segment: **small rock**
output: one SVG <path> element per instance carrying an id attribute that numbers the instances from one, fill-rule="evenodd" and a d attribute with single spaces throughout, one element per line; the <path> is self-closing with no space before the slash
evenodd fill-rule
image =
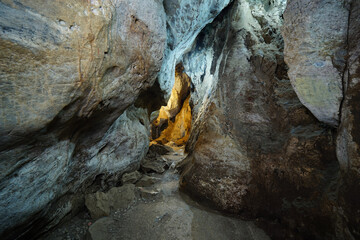
<path id="1" fill-rule="evenodd" d="M 148 187 L 153 185 L 157 182 L 161 180 L 160 178 L 153 177 L 146 175 L 144 175 L 136 184 L 137 187 Z"/>
<path id="2" fill-rule="evenodd" d="M 167 164 L 163 159 L 159 158 L 154 158 L 156 159 L 150 158 L 145 158 L 141 164 L 141 167 L 145 173 L 153 171 L 159 173 L 163 173 L 165 170 L 165 166 L 166 168 Z"/>
<path id="3" fill-rule="evenodd" d="M 108 230 L 108 227 L 114 224 L 114 220 L 113 219 L 109 217 L 105 217 L 100 219 L 93 224 L 91 226 L 88 230 L 87 232 L 86 239 L 89 240 L 107 240 L 111 239 L 111 234 Z"/>
<path id="4" fill-rule="evenodd" d="M 170 152 L 173 152 L 173 149 L 172 148 L 165 145 L 156 144 L 152 144 L 149 148 L 149 152 L 156 153 L 162 155 L 164 155 Z"/>
<path id="5" fill-rule="evenodd" d="M 124 184 L 128 183 L 132 183 L 133 184 L 137 182 L 141 177 L 142 176 L 140 172 L 137 171 L 133 171 L 135 172 L 127 173 L 123 174 L 122 179 L 122 183 Z"/>
<path id="6" fill-rule="evenodd" d="M 111 188 L 107 193 L 99 192 L 93 193 L 95 194 L 90 194 L 86 195 L 85 200 L 85 204 L 88 209 L 90 213 L 92 218 L 95 219 L 109 215 L 112 209 L 117 210 L 127 208 L 135 199 L 135 185 L 131 184 L 125 184 L 124 186 Z"/>
<path id="7" fill-rule="evenodd" d="M 146 198 L 144 199 L 155 197 L 158 193 L 159 195 L 160 190 L 156 189 L 148 188 L 139 187 L 138 189 L 140 190 L 140 194 L 142 198 Z"/>

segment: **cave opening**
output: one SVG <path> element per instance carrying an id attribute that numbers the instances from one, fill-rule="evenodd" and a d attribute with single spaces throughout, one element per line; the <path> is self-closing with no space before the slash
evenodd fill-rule
<path id="1" fill-rule="evenodd" d="M 191 127 L 192 115 L 190 103 L 191 91 L 191 79 L 184 71 L 183 63 L 178 63 L 175 68 L 175 82 L 169 99 L 166 106 L 162 106 L 159 110 L 152 113 L 150 119 L 151 128 L 150 141 L 150 145 L 155 144 L 166 145 L 174 149 L 182 149 L 185 145 L 189 138 Z"/>

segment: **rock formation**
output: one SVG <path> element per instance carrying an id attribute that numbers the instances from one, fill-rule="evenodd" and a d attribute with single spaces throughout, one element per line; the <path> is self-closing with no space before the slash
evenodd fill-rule
<path id="1" fill-rule="evenodd" d="M 338 126 L 340 106 L 343 96 L 343 85 L 344 73 L 346 65 L 348 20 L 349 12 L 346 1 L 310 1 L 301 1 L 289 1 L 287 8 L 284 14 L 285 22 L 282 33 L 285 41 L 285 60 L 289 67 L 289 76 L 292 84 L 301 102 L 321 121 L 333 126 Z"/>
<path id="2" fill-rule="evenodd" d="M 33 237 L 58 223 L 64 217 L 83 204 L 82 196 L 94 181 L 115 181 L 123 172 L 134 170 L 138 167 L 149 146 L 149 124 L 146 109 L 130 107 L 136 100 L 140 92 L 153 85 L 161 65 L 166 42 L 165 13 L 162 4 L 157 1 L 140 0 L 122 1 L 17 1 L 5 0 L 0 2 L 0 92 L 1 96 L 0 143 L 0 215 L 3 220 L 0 223 L 1 238 L 12 239 L 22 234 Z"/>
<path id="3" fill-rule="evenodd" d="M 343 93 L 343 80 L 347 78 L 346 69 L 352 69 L 348 79 L 357 78 L 358 56 L 357 44 L 354 39 L 358 39 L 358 24 L 357 3 L 350 5 L 336 1 L 293 1 L 288 4 L 284 15 L 285 22 L 282 34 L 285 39 L 285 58 L 290 70 L 284 63 L 282 36 L 280 32 L 282 21 L 283 1 L 265 1 L 261 4 L 254 1 L 240 0 L 235 2 L 200 33 L 190 52 L 183 57 L 184 66 L 195 86 L 195 92 L 191 94 L 194 106 L 193 128 L 187 147 L 190 154 L 183 170 L 182 185 L 183 189 L 218 208 L 252 217 L 267 219 L 267 227 L 273 239 L 358 239 L 358 222 L 359 200 L 356 162 L 359 158 L 357 151 L 355 117 L 358 109 L 349 102 L 356 102 L 356 79 L 352 87 L 347 87 L 345 100 L 341 109 Z M 331 126 L 338 126 L 339 111 L 343 111 L 339 134 L 336 138 L 336 130 L 317 121 L 301 102 L 320 120 Z M 347 28 L 348 16 L 351 21 L 347 40 Z M 336 15 L 334 19 L 328 17 L 324 12 Z M 345 166 L 351 173 L 340 171 L 339 165 L 343 170 Z M 329 41 L 323 39 L 332 33 Z M 346 58 L 348 49 L 350 58 Z M 348 133 L 351 128 L 352 136 Z"/>
<path id="4" fill-rule="evenodd" d="M 360 107 L 360 2 L 356 0 L 293 0 L 209 0 L 205 1 L 183 0 L 44 1 L 0 0 L 0 7 L 0 217 L 0 239 L 34 239 L 74 214 L 86 203 L 90 209 L 106 198 L 108 205 L 94 213 L 95 217 L 107 215 L 113 206 L 120 206 L 121 184 L 128 187 L 140 182 L 147 187 L 156 181 L 137 172 L 165 172 L 166 161 L 152 161 L 169 148 L 153 145 L 147 156 L 150 138 L 165 143 L 173 140 L 178 145 L 185 144 L 189 156 L 181 165 L 181 188 L 196 199 L 219 209 L 257 220 L 273 239 L 358 239 L 360 230 Z"/>
<path id="5" fill-rule="evenodd" d="M 344 77 L 344 99 L 342 104 L 341 113 L 340 126 L 338 130 L 337 141 L 337 156 L 342 172 L 343 181 L 340 187 L 340 195 L 339 193 L 340 205 L 339 210 L 341 217 L 345 222 L 345 230 L 349 239 L 352 237 L 356 239 L 360 237 L 359 229 L 360 217 L 360 140 L 360 110 L 359 106 L 360 96 L 360 47 L 359 43 L 360 35 L 360 1 L 352 1 L 349 7 L 348 29 L 347 42 L 347 59 Z"/>
<path id="6" fill-rule="evenodd" d="M 171 93 L 170 97 L 166 106 L 162 106 L 159 111 L 157 118 L 151 122 L 151 131 L 152 143 L 171 144 L 175 144 L 175 146 L 181 146 L 185 144 L 188 140 L 191 128 L 191 123 L 192 117 L 191 112 L 191 108 L 189 104 L 191 84 L 191 80 L 188 76 L 184 71 L 182 64 L 178 64 L 175 71 L 175 82 L 173 87 Z"/>
<path id="7" fill-rule="evenodd" d="M 209 0 L 205 1 L 185 0 L 164 0 L 164 6 L 166 14 L 167 32 L 167 45 L 164 56 L 164 61 L 159 76 L 160 88 L 165 91 L 166 96 L 169 97 L 175 80 L 175 67 L 182 55 L 187 52 L 192 45 L 196 37 L 202 29 L 216 17 L 222 9 L 229 4 L 230 0 Z"/>

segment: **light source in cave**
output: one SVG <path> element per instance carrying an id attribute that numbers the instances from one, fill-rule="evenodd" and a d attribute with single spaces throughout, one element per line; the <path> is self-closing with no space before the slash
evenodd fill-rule
<path id="1" fill-rule="evenodd" d="M 175 82 L 167 105 L 160 108 L 158 117 L 151 123 L 151 144 L 157 143 L 158 144 L 165 144 L 171 146 L 171 147 L 182 146 L 186 143 L 189 138 L 191 127 L 191 123 L 192 117 L 191 112 L 191 108 L 189 104 L 190 98 L 190 90 L 191 80 L 189 76 L 184 72 L 184 68 L 181 63 L 176 66 L 175 73 Z"/>

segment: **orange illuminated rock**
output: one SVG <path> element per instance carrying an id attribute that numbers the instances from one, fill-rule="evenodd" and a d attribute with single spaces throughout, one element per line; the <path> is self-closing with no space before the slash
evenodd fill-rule
<path id="1" fill-rule="evenodd" d="M 189 104 L 190 96 L 190 79 L 188 75 L 183 72 L 184 69 L 181 63 L 176 66 L 175 81 L 170 98 L 166 106 L 161 107 L 158 118 L 152 123 L 152 139 L 156 139 L 153 141 L 160 143 L 165 144 L 169 142 L 173 142 L 177 145 L 184 145 L 189 138 L 189 134 L 191 127 L 191 108 Z"/>
<path id="2" fill-rule="evenodd" d="M 189 137 L 190 132 L 191 128 L 191 121 L 192 117 L 191 112 L 191 108 L 189 104 L 190 96 L 190 94 L 187 99 L 185 101 L 180 112 L 176 115 L 175 120 L 175 122 L 169 121 L 168 124 L 169 124 L 167 128 L 163 131 L 162 132 L 159 138 L 155 139 L 156 142 L 160 143 L 165 144 L 169 142 L 174 142 L 177 146 L 183 145 L 186 143 Z"/>

